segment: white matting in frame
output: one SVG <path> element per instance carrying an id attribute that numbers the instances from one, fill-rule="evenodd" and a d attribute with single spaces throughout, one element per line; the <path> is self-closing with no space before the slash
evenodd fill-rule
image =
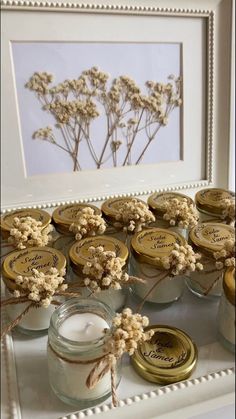
<path id="1" fill-rule="evenodd" d="M 57 9 L 42 7 L 40 13 L 32 6 L 13 9 L 10 7 L 3 11 L 3 36 L 2 52 L 4 61 L 3 78 L 3 99 L 2 166 L 2 209 L 31 205 L 77 200 L 100 200 L 107 196 L 129 194 L 140 195 L 159 189 L 184 189 L 201 187 L 212 183 L 212 146 L 213 142 L 212 129 L 212 78 L 213 52 L 212 48 L 213 26 L 213 14 L 209 12 L 201 13 L 189 13 L 164 12 L 160 9 L 151 8 L 152 12 L 143 8 L 141 13 L 134 14 L 130 11 L 121 12 L 118 8 L 109 9 L 100 7 L 98 11 L 81 6 L 68 13 L 61 8 Z M 120 43 L 141 45 L 146 44 L 181 44 L 181 74 L 183 78 L 183 87 L 182 92 L 183 104 L 180 114 L 180 147 L 179 158 L 168 161 L 168 153 L 162 161 L 155 164 L 150 163 L 121 167 L 87 170 L 76 172 L 52 173 L 28 175 L 24 151 L 24 138 L 25 132 L 22 128 L 22 111 L 17 90 L 17 69 L 14 65 L 14 46 L 18 43 L 47 43 Z M 22 52 L 22 60 L 27 59 Z M 24 21 L 24 25 L 19 25 L 20 21 Z M 26 115 L 23 123 L 27 123 Z M 47 71 L 45 67 L 40 71 Z M 45 160 L 47 155 L 45 148 Z"/>

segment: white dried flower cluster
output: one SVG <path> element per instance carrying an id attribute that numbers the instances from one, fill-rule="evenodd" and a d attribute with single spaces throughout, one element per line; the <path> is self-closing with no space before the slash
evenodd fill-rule
<path id="1" fill-rule="evenodd" d="M 203 265 L 197 261 L 201 258 L 201 254 L 195 253 L 191 246 L 186 243 L 185 245 L 179 245 L 176 243 L 174 247 L 169 256 L 160 259 L 165 270 L 168 270 L 171 276 L 181 275 L 183 274 L 187 274 L 196 270 L 203 270 Z"/>
<path id="2" fill-rule="evenodd" d="M 218 252 L 214 252 L 213 256 L 216 260 L 216 268 L 219 270 L 232 266 L 235 267 L 235 240 L 231 239 L 233 240 L 227 240 L 224 244 L 224 248 Z"/>
<path id="3" fill-rule="evenodd" d="M 53 296 L 56 292 L 65 291 L 69 285 L 63 283 L 65 279 L 63 276 L 65 275 L 65 268 L 59 271 L 55 268 L 51 268 L 50 273 L 46 274 L 35 269 L 32 269 L 32 276 L 17 276 L 16 283 L 18 286 L 20 288 L 14 291 L 14 296 L 17 298 L 22 297 L 26 297 L 30 300 L 35 302 L 42 307 L 46 308 L 50 305 Z"/>
<path id="4" fill-rule="evenodd" d="M 80 240 L 85 237 L 93 236 L 102 234 L 105 232 L 106 228 L 106 224 L 104 220 L 100 214 L 95 214 L 95 210 L 89 207 L 85 207 L 77 213 L 76 218 L 76 222 L 71 224 L 69 230 L 76 234 L 75 235 L 76 240 Z"/>
<path id="5" fill-rule="evenodd" d="M 88 250 L 89 254 L 89 260 L 86 264 L 83 269 L 83 274 L 88 276 L 84 279 L 84 285 L 89 287 L 93 292 L 100 292 L 101 290 L 112 289 L 116 290 L 121 289 L 122 285 L 129 280 L 129 276 L 127 273 L 123 272 L 123 268 L 126 262 L 116 256 L 115 252 L 109 251 L 104 251 L 104 248 L 101 246 L 96 247 L 91 246 Z"/>
<path id="6" fill-rule="evenodd" d="M 29 216 L 25 217 L 15 217 L 13 221 L 13 227 L 10 231 L 10 236 L 8 239 L 9 243 L 10 243 L 18 249 L 25 249 L 26 247 L 41 246 L 45 246 L 52 240 L 52 236 L 49 234 L 53 229 L 52 225 L 48 225 L 47 227 L 42 227 L 42 223 L 36 220 Z"/>
<path id="7" fill-rule="evenodd" d="M 45 72 L 35 72 L 28 82 L 25 86 L 26 87 L 33 91 L 34 91 L 40 96 L 44 95 L 49 93 L 49 89 L 48 85 L 53 81 L 53 75 L 49 73 Z"/>
<path id="8" fill-rule="evenodd" d="M 148 207 L 146 203 L 139 201 L 135 198 L 127 202 L 123 202 L 118 210 L 118 214 L 116 216 L 116 222 L 114 223 L 114 227 L 123 229 L 123 231 L 136 232 L 140 231 L 150 223 L 155 221 L 155 217 Z"/>
<path id="9" fill-rule="evenodd" d="M 137 314 L 133 314 L 131 308 L 125 308 L 121 313 L 117 314 L 113 319 L 112 323 L 113 327 L 112 334 L 108 338 L 105 345 L 105 350 L 109 353 L 116 359 L 121 358 L 123 354 L 127 352 L 129 355 L 133 355 L 139 344 L 146 341 L 150 340 L 155 331 L 151 330 L 145 332 L 143 328 L 149 326 L 149 321 L 148 317 Z M 109 330 L 104 331 L 109 334 Z"/>
<path id="10" fill-rule="evenodd" d="M 165 211 L 163 218 L 164 220 L 169 221 L 170 226 L 174 226 L 176 225 L 181 228 L 192 228 L 197 225 L 199 217 L 198 213 L 196 209 L 193 204 L 188 202 L 187 197 L 180 200 L 176 198 L 172 198 L 167 201 L 163 204 Z"/>
<path id="11" fill-rule="evenodd" d="M 221 206 L 223 209 L 222 215 L 224 219 L 230 223 L 234 221 L 235 221 L 235 200 L 226 198 L 222 200 L 221 205 Z"/>

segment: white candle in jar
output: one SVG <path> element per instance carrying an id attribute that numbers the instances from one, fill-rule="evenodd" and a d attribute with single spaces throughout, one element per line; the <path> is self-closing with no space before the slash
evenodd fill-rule
<path id="1" fill-rule="evenodd" d="M 70 349 L 70 343 L 68 343 L 68 350 L 63 357 L 57 356 L 56 352 L 49 346 L 48 351 L 48 356 L 50 380 L 57 394 L 65 401 L 71 402 L 73 404 L 79 404 L 91 400 L 92 404 L 96 400 L 106 396 L 110 391 L 111 387 L 110 374 L 108 373 L 99 381 L 93 389 L 88 389 L 86 382 L 88 376 L 98 359 L 104 355 L 103 344 L 97 349 L 95 341 L 104 336 L 104 329 L 109 329 L 109 324 L 103 318 L 96 314 L 88 312 L 89 313 L 76 313 L 66 318 L 59 328 L 58 331 L 61 337 L 72 341 L 73 350 Z M 79 344 L 76 346 L 75 342 Z"/>

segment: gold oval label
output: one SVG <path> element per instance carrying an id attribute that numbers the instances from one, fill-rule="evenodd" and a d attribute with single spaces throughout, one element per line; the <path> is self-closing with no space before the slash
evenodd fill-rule
<path id="1" fill-rule="evenodd" d="M 211 250 L 212 251 L 217 251 L 223 248 L 225 241 L 229 240 L 234 239 L 234 228 L 225 224 L 219 223 L 202 223 L 193 228 L 190 232 L 190 239 L 194 244 L 196 246 Z"/>
<path id="2" fill-rule="evenodd" d="M 101 210 L 95 206 L 94 206 L 90 204 L 67 204 L 69 205 L 64 205 L 59 207 L 55 209 L 52 215 L 53 220 L 57 223 L 60 224 L 65 224 L 67 225 L 72 223 L 76 221 L 77 216 L 78 212 L 87 207 L 92 208 L 94 211 L 96 215 L 101 214 Z"/>
<path id="3" fill-rule="evenodd" d="M 38 209 L 21 209 L 23 210 L 18 210 L 4 214 L 1 218 L 1 227 L 5 230 L 10 231 L 10 229 L 14 227 L 13 226 L 14 218 L 16 217 L 20 218 L 25 217 L 30 217 L 36 220 L 41 222 L 43 227 L 45 227 L 49 224 L 51 220 L 51 216 L 45 211 Z"/>
<path id="4" fill-rule="evenodd" d="M 176 193 L 172 192 L 168 193 L 169 192 L 166 192 L 162 193 L 155 193 L 148 198 L 148 203 L 150 206 L 150 207 L 159 209 L 164 211 L 164 204 L 169 200 L 175 198 L 179 200 L 180 201 L 184 201 L 182 200 L 187 199 L 189 205 L 194 203 L 193 202 L 193 201 L 190 197 L 183 194 Z"/>
<path id="5" fill-rule="evenodd" d="M 157 258 L 163 258 L 164 256 L 168 256 L 173 249 L 176 243 L 180 245 L 185 242 L 184 238 L 174 232 L 168 230 L 162 229 L 154 228 L 150 229 L 144 230 L 134 236 L 131 242 L 133 248 L 138 254 L 142 255 L 146 255 L 150 257 Z"/>
<path id="6" fill-rule="evenodd" d="M 50 272 L 50 268 L 54 267 L 60 270 L 66 266 L 66 261 L 65 257 L 62 253 L 55 249 L 47 247 L 35 247 L 35 248 L 20 250 L 22 251 L 15 251 L 8 255 L 4 261 L 3 266 L 4 274 L 11 279 L 16 279 L 17 275 L 28 276 L 32 275 L 32 270 L 35 269 L 46 274 Z"/>
<path id="7" fill-rule="evenodd" d="M 91 258 L 89 255 L 89 247 L 93 246 L 95 247 L 102 246 L 105 251 L 112 251 L 116 253 L 116 256 L 120 258 L 125 261 L 128 257 L 128 250 L 126 246 L 120 241 L 112 237 L 104 236 L 95 236 L 97 237 L 86 238 L 80 241 L 75 243 L 71 248 L 69 252 L 70 258 L 75 265 L 85 265 Z"/>

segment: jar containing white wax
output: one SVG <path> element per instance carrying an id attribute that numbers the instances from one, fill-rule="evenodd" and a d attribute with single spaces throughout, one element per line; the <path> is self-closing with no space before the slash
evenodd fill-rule
<path id="1" fill-rule="evenodd" d="M 223 214 L 224 210 L 224 206 L 223 203 L 225 199 L 227 199 L 233 202 L 235 201 L 235 193 L 224 189 L 216 188 L 206 188 L 208 189 L 203 189 L 197 192 L 195 196 L 195 201 L 197 209 L 199 213 L 200 218 L 199 222 L 225 222 L 230 224 L 225 218 Z"/>
<path id="2" fill-rule="evenodd" d="M 112 320 L 115 314 L 106 304 L 92 299 L 70 299 L 58 308 L 52 315 L 48 335 L 48 363 L 49 381 L 52 388 L 56 395 L 64 402 L 75 406 L 81 409 L 89 407 L 102 402 L 111 395 L 111 374 L 109 370 L 99 382 L 90 390 L 86 385 L 86 381 L 91 371 L 97 362 L 104 357 L 105 353 L 104 342 L 104 329 L 110 329 L 112 325 Z M 120 361 L 118 361 L 116 371 L 116 386 L 118 386 L 121 376 Z"/>
<path id="3" fill-rule="evenodd" d="M 89 254 L 89 249 L 91 246 L 95 247 L 102 246 L 105 251 L 113 251 L 121 260 L 125 262 L 124 267 L 125 270 L 128 259 L 128 250 L 124 243 L 110 236 L 103 235 L 101 236 L 95 236 L 86 238 L 74 243 L 69 251 L 70 264 L 72 269 L 70 282 L 77 282 L 80 286 L 78 289 L 81 294 L 85 298 L 91 295 L 91 290 L 84 286 L 84 282 L 83 281 L 86 276 L 83 273 L 83 269 L 86 263 L 90 261 L 91 257 Z M 107 304 L 113 311 L 120 311 L 125 305 L 127 299 L 128 287 L 125 286 L 118 290 L 110 289 L 104 289 L 97 293 L 93 294 L 93 298 L 94 298 Z"/>
<path id="4" fill-rule="evenodd" d="M 211 298 L 220 297 L 222 293 L 222 288 L 223 270 L 217 270 L 216 265 L 216 260 L 214 257 L 214 253 L 222 250 L 226 241 L 229 240 L 234 239 L 234 228 L 222 223 L 217 223 L 209 222 L 207 223 L 200 223 L 190 231 L 189 240 L 195 251 L 201 254 L 200 262 L 203 266 L 203 270 L 191 272 L 186 280 L 186 283 L 191 292 L 200 297 Z"/>
<path id="5" fill-rule="evenodd" d="M 121 198 L 112 198 L 107 200 L 103 203 L 101 207 L 102 213 L 108 225 L 106 231 L 106 235 L 110 235 L 115 238 L 124 242 L 129 250 L 130 246 L 130 241 L 132 236 L 132 232 L 126 231 L 123 230 L 122 221 L 118 221 L 117 217 L 119 216 L 119 211 L 124 203 L 128 203 L 134 200 L 135 197 L 119 197 Z M 145 202 L 137 198 L 135 198 L 136 202 L 141 202 L 146 205 Z M 116 225 L 120 223 L 120 226 Z"/>
<path id="6" fill-rule="evenodd" d="M 220 302 L 218 314 L 218 326 L 219 338 L 222 344 L 228 349 L 232 352 L 235 352 L 235 268 L 231 267 L 226 270 L 224 275 L 223 282 L 223 291 Z"/>
<path id="7" fill-rule="evenodd" d="M 154 227 L 168 229 L 177 233 L 184 237 L 187 241 L 189 232 L 187 228 L 183 228 L 177 225 L 172 226 L 168 220 L 162 219 L 166 211 L 165 207 L 165 203 L 174 198 L 182 202 L 185 198 L 189 206 L 194 204 L 193 200 L 188 196 L 180 193 L 174 192 L 159 192 L 161 193 L 156 192 L 149 197 L 147 201 L 150 209 L 154 214 L 156 218 L 156 222 L 153 225 Z"/>
<path id="8" fill-rule="evenodd" d="M 53 211 L 52 216 L 52 222 L 58 232 L 64 235 L 73 235 L 73 233 L 69 229 L 72 223 L 76 223 L 76 220 L 79 212 L 83 209 L 88 207 L 94 210 L 95 215 L 101 215 L 101 210 L 95 206 L 90 204 L 82 204 L 76 203 L 74 204 L 68 204 L 62 205 L 58 207 Z"/>
<path id="9" fill-rule="evenodd" d="M 27 277 L 32 276 L 32 270 L 35 269 L 46 274 L 50 272 L 50 268 L 55 268 L 59 270 L 66 268 L 66 260 L 63 254 L 57 250 L 49 247 L 33 247 L 27 249 L 11 252 L 5 259 L 2 266 L 2 278 L 5 284 L 5 293 L 7 298 L 12 298 L 15 290 L 24 291 L 16 282 L 17 277 L 20 276 Z M 41 307 L 31 307 L 29 311 L 25 314 L 16 327 L 18 331 L 24 334 L 35 336 L 47 333 L 50 321 L 50 318 L 55 309 L 54 305 L 50 304 L 47 308 Z M 16 299 L 16 304 L 11 304 L 6 306 L 6 311 L 10 320 L 13 321 L 23 312 L 32 301 L 32 300 L 18 304 Z M 57 301 L 60 302 L 62 297 L 56 297 Z"/>
<path id="10" fill-rule="evenodd" d="M 135 234 L 131 241 L 130 275 L 138 277 L 145 280 L 145 283 L 136 283 L 131 287 L 134 294 L 144 301 L 149 303 L 162 304 L 172 303 L 180 298 L 184 289 L 184 280 L 182 276 L 168 276 L 161 262 L 162 257 L 168 257 L 176 244 L 182 245 L 186 243 L 184 238 L 178 234 L 169 230 L 157 228 L 150 228 Z"/>

